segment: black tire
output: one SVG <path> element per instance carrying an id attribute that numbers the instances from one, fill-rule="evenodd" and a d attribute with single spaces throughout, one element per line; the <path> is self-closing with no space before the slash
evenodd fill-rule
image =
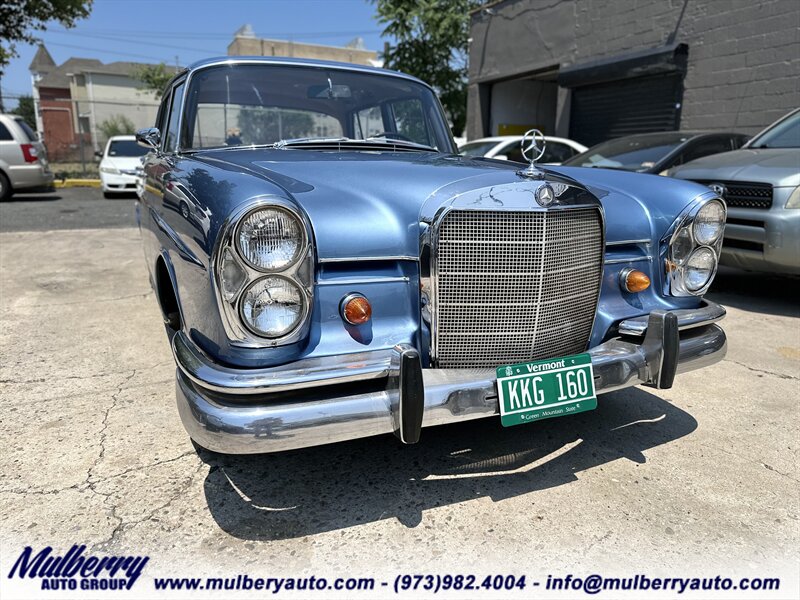
<path id="1" fill-rule="evenodd" d="M 9 181 L 5 174 L 0 170 L 0 202 L 9 199 L 13 194 L 13 190 Z"/>
<path id="2" fill-rule="evenodd" d="M 104 191 L 103 193 L 103 197 L 106 199 L 112 199 L 116 197 L 116 194 L 112 192 Z"/>
<path id="3" fill-rule="evenodd" d="M 180 207 L 180 212 L 184 219 L 189 220 L 190 214 L 189 207 L 185 202 L 181 201 L 180 204 L 179 209 Z"/>

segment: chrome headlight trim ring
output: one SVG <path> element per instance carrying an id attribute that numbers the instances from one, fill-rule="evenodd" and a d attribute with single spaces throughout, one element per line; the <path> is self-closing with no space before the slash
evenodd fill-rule
<path id="1" fill-rule="evenodd" d="M 310 222 L 290 200 L 279 196 L 261 196 L 251 200 L 231 214 L 222 225 L 212 256 L 212 279 L 222 324 L 231 345 L 246 348 L 266 348 L 287 345 L 300 341 L 309 332 L 311 309 L 313 305 L 315 270 L 315 250 Z M 292 214 L 300 223 L 304 238 L 304 244 L 296 259 L 281 271 L 265 271 L 254 268 L 240 253 L 236 237 L 242 219 L 256 211 L 271 207 L 278 208 Z M 302 291 L 304 307 L 303 315 L 298 325 L 283 336 L 272 338 L 260 335 L 247 326 L 241 315 L 240 305 L 244 292 L 257 280 L 267 276 L 278 276 L 291 280 Z M 244 269 L 247 278 L 234 295 L 226 300 L 221 281 L 223 263 L 226 248 L 237 259 L 240 268 Z"/>
<path id="2" fill-rule="evenodd" d="M 727 207 L 723 199 L 714 192 L 710 191 L 701 194 L 694 198 L 679 216 L 675 220 L 662 239 L 659 250 L 661 262 L 665 269 L 664 284 L 664 294 L 677 297 L 703 296 L 712 284 L 718 268 L 724 233 L 724 221 L 727 215 Z M 714 253 L 715 263 L 711 275 L 703 286 L 697 289 L 692 289 L 687 285 L 686 276 L 686 266 L 689 259 L 699 248 L 708 248 Z M 709 243 L 702 243 L 696 239 L 695 224 L 698 213 L 706 206 L 713 202 L 718 202 L 723 208 L 723 225 L 713 242 Z M 673 253 L 676 242 L 686 243 L 687 237 L 691 245 L 682 260 L 675 260 Z"/>

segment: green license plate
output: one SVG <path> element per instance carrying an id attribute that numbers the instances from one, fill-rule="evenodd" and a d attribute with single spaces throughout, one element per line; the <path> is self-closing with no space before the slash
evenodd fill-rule
<path id="1" fill-rule="evenodd" d="M 591 358 L 589 353 L 507 366 L 497 368 L 497 381 L 502 425 L 506 427 L 553 417 L 568 415 L 595 409 L 597 404 L 594 386 Z"/>

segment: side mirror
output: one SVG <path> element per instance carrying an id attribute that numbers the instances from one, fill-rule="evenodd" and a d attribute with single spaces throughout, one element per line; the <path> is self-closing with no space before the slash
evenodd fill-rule
<path id="1" fill-rule="evenodd" d="M 159 129 L 154 127 L 155 128 L 149 128 L 138 130 L 135 135 L 136 140 L 139 145 L 152 150 L 158 150 L 160 145 L 161 137 Z"/>

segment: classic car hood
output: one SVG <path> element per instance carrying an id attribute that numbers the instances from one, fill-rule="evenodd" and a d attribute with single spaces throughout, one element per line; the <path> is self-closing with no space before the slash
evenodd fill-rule
<path id="1" fill-rule="evenodd" d="M 296 199 L 311 220 L 320 259 L 333 259 L 399 256 L 417 257 L 419 250 L 419 222 L 422 214 L 430 214 L 437 206 L 458 194 L 471 190 L 486 189 L 525 181 L 515 173 L 522 167 L 514 163 L 427 153 L 322 152 L 305 150 L 233 150 L 199 154 L 197 159 L 219 168 L 258 175 L 279 186 Z M 661 177 L 599 170 L 600 169 L 560 168 L 547 169 L 552 179 L 572 178 L 582 183 L 604 203 L 608 241 L 652 238 L 671 224 L 674 217 L 693 196 L 707 189 L 685 182 L 671 181 Z M 694 191 L 676 194 L 656 191 L 660 188 L 688 188 Z M 661 203 L 650 202 L 654 196 L 662 196 Z M 529 182 L 532 188 L 539 182 Z M 647 209 L 645 199 L 651 204 Z"/>
<path id="2" fill-rule="evenodd" d="M 800 149 L 791 148 L 779 149 L 746 148 L 730 152 L 708 156 L 688 163 L 674 170 L 671 175 L 681 179 L 704 180 L 713 180 L 718 179 L 724 181 L 733 180 L 771 183 L 774 187 L 800 186 Z"/>

